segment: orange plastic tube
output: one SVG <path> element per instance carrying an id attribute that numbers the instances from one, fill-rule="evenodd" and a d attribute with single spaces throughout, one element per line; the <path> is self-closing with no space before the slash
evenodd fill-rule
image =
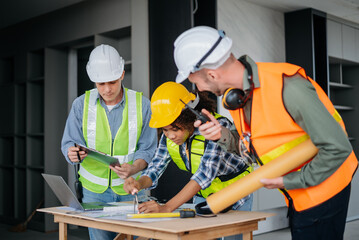
<path id="1" fill-rule="evenodd" d="M 249 194 L 263 187 L 263 185 L 260 181 L 260 179 L 269 178 L 269 179 L 281 176 L 298 167 L 316 155 L 318 150 L 309 138 L 308 139 L 277 158 L 262 166 L 248 175 L 242 178 L 223 189 L 213 194 L 207 198 L 207 203 L 213 213 L 217 213 Z"/>

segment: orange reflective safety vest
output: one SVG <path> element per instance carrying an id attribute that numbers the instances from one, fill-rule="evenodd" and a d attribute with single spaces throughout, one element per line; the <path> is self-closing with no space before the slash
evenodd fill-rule
<path id="1" fill-rule="evenodd" d="M 250 127 L 245 123 L 244 118 L 243 109 L 230 111 L 237 129 L 243 141 L 248 143 L 248 137 L 250 136 L 251 142 L 260 160 L 265 164 L 278 157 L 309 138 L 305 131 L 294 121 L 286 110 L 282 99 L 283 81 L 284 76 L 292 76 L 298 73 L 312 83 L 315 88 L 319 98 L 329 112 L 345 131 L 344 123 L 342 119 L 327 96 L 317 83 L 307 76 L 303 68 L 298 66 L 286 63 L 257 63 L 260 85 L 260 87 L 254 89 L 252 102 Z M 353 151 L 334 174 L 318 185 L 306 188 L 289 190 L 283 192 L 286 197 L 287 206 L 291 200 L 296 211 L 302 211 L 320 204 L 331 198 L 342 190 L 350 183 L 358 164 L 356 157 Z"/>

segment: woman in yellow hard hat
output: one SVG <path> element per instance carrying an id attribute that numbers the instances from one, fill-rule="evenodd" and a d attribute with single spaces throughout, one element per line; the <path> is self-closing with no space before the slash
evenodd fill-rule
<path id="1" fill-rule="evenodd" d="M 178 207 L 195 196 L 195 203 L 204 201 L 207 196 L 219 190 L 249 173 L 251 169 L 240 156 L 227 152 L 214 142 L 206 140 L 200 134 L 197 128 L 194 127 L 194 123 L 197 119 L 195 114 L 188 108 L 192 108 L 199 113 L 203 108 L 212 113 L 223 127 L 229 128 L 233 125 L 228 119 L 214 112 L 216 106 L 214 101 L 208 97 L 207 93 L 198 92 L 197 94 L 190 93 L 183 85 L 173 82 L 166 82 L 157 88 L 153 94 L 151 100 L 151 107 L 152 113 L 149 125 L 153 128 L 162 128 L 163 132 L 157 149 L 154 157 L 146 170 L 142 173 L 141 178 L 137 180 L 129 178 L 125 181 L 124 188 L 127 193 L 134 194 L 140 190 L 146 188 L 155 188 L 160 177 L 171 160 L 182 170 L 191 172 L 193 174 L 190 180 L 181 191 L 164 205 L 160 205 L 154 201 L 146 202 L 139 205 L 139 211 L 147 213 L 154 212 L 171 212 L 178 208 Z M 233 205 L 233 210 L 251 210 L 252 201 L 252 197 L 250 194 Z"/>

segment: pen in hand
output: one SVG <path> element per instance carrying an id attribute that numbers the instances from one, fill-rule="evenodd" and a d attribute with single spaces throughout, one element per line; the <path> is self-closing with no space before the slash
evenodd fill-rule
<path id="1" fill-rule="evenodd" d="M 81 162 L 81 158 L 79 153 L 80 149 L 79 150 L 78 152 L 77 150 L 77 157 L 79 162 Z M 76 143 L 73 145 L 76 147 L 78 147 Z"/>
<path id="2" fill-rule="evenodd" d="M 138 206 L 139 202 L 138 199 L 138 195 L 136 192 L 134 195 L 134 214 L 138 213 Z"/>

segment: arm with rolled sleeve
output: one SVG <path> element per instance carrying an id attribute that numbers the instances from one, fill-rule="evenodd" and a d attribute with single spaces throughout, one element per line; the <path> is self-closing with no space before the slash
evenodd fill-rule
<path id="1" fill-rule="evenodd" d="M 232 125 L 230 129 L 222 126 L 221 134 L 221 138 L 217 141 L 217 144 L 222 147 L 223 150 L 234 153 L 238 155 L 240 155 L 239 145 L 239 141 L 240 137 L 236 128 L 235 125 Z"/>

